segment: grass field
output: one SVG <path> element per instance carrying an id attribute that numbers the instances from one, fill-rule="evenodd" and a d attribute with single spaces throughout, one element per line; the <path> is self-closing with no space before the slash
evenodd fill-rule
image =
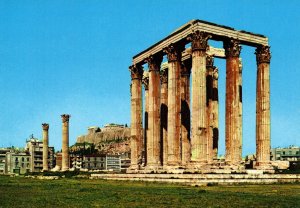
<path id="1" fill-rule="evenodd" d="M 140 182 L 127 182 L 81 179 L 74 179 L 44 180 L 16 177 L 0 176 L 0 207 L 37 207 L 41 208 L 50 207 L 157 207 L 254 207 L 300 207 L 300 184 L 253 185 L 225 186 L 191 187 L 178 185 Z"/>

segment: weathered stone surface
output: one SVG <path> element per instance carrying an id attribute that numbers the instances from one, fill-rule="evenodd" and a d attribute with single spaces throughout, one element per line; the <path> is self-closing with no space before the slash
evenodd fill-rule
<path id="1" fill-rule="evenodd" d="M 261 46 L 256 49 L 257 65 L 257 89 L 256 96 L 257 94 L 256 101 L 256 154 L 257 160 L 256 164 L 257 168 L 266 168 L 270 167 L 270 107 L 270 59 L 271 57 L 270 52 L 270 48 L 266 46 Z"/>
<path id="2" fill-rule="evenodd" d="M 234 40 L 229 40 L 224 43 L 225 53 L 227 57 L 226 60 L 226 115 L 225 113 L 226 121 L 225 133 L 226 149 L 226 160 L 227 164 L 232 165 L 239 165 L 242 159 L 242 140 L 240 132 L 242 127 L 240 119 L 241 109 L 240 100 L 241 102 L 241 91 L 240 84 L 241 80 L 240 75 L 241 75 L 239 65 L 239 56 L 241 49 L 238 41 Z"/>
<path id="3" fill-rule="evenodd" d="M 181 59 L 181 53 L 183 49 L 182 46 L 176 45 L 170 45 L 164 50 L 168 57 L 168 157 L 167 166 L 181 166 L 180 149 L 180 109 L 180 81 Z"/>
<path id="4" fill-rule="evenodd" d="M 191 64 L 191 60 L 187 60 L 182 64 L 181 77 L 181 139 L 182 153 L 181 151 L 182 159 L 182 165 L 185 166 L 190 162 L 191 158 L 190 129 L 190 82 Z"/>
<path id="5" fill-rule="evenodd" d="M 141 66 L 134 65 L 130 67 L 131 77 L 132 81 L 131 82 L 131 164 L 130 168 L 133 169 L 138 169 L 141 163 L 142 157 L 142 79 L 143 71 Z"/>
<path id="6" fill-rule="evenodd" d="M 62 166 L 61 170 L 64 171 L 70 170 L 69 169 L 69 149 L 69 121 L 70 115 L 66 114 L 62 114 L 64 115 L 61 115 L 62 121 Z"/>
<path id="7" fill-rule="evenodd" d="M 49 124 L 44 123 L 42 124 L 43 132 L 43 171 L 48 171 L 48 152 L 49 140 L 48 136 Z"/>
<path id="8" fill-rule="evenodd" d="M 160 131 L 161 145 L 161 149 L 162 157 L 161 155 L 162 161 L 162 165 L 165 166 L 167 165 L 168 155 L 168 135 L 167 137 L 168 131 L 167 132 L 168 122 L 168 68 L 163 68 L 162 67 L 160 76 L 161 80 L 161 97 L 160 120 L 161 127 Z"/>
<path id="9" fill-rule="evenodd" d="M 157 168 L 161 166 L 160 151 L 160 67 L 162 59 L 162 56 L 151 56 L 147 58 L 147 62 L 149 67 L 149 100 L 148 98 L 149 106 L 148 117 L 147 152 L 147 165 L 146 163 L 147 168 Z"/>
<path id="10" fill-rule="evenodd" d="M 200 165 L 207 163 L 208 149 L 207 145 L 208 140 L 207 131 L 208 126 L 207 120 L 206 91 L 206 55 L 207 43 L 209 36 L 204 33 L 199 34 L 195 34 L 190 37 L 190 39 L 192 42 L 192 47 L 197 46 L 196 48 L 192 48 L 192 108 L 191 125 L 192 129 L 191 146 L 191 161 Z M 204 37 L 197 37 L 202 36 Z"/>

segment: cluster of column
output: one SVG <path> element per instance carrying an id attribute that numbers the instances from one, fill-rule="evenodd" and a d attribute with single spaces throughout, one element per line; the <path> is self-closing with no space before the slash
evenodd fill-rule
<path id="1" fill-rule="evenodd" d="M 143 70 L 141 65 L 134 65 L 130 67 L 132 81 L 131 86 L 131 169 L 138 169 L 141 162 L 143 147 L 145 147 L 145 158 L 146 168 L 153 169 L 158 169 L 164 166 L 174 168 L 185 167 L 200 168 L 212 164 L 217 157 L 218 151 L 219 130 L 218 111 L 219 106 L 218 99 L 218 70 L 214 65 L 214 57 L 207 55 L 208 41 L 212 36 L 204 32 L 196 31 L 188 36 L 187 40 L 191 42 L 192 58 L 182 61 L 182 53 L 185 45 L 181 43 L 171 44 L 162 51 L 145 59 L 148 64 L 149 72 L 143 76 Z M 226 125 L 225 129 L 226 151 L 226 164 L 233 166 L 240 166 L 242 159 L 242 68 L 240 56 L 241 48 L 239 40 L 225 39 L 224 44 L 226 59 Z M 257 74 L 257 125 L 256 129 L 257 155 L 257 166 L 264 166 L 269 163 L 270 141 L 270 122 L 269 77 L 270 52 L 268 46 L 258 46 L 256 52 L 258 69 Z M 142 114 L 142 84 L 144 84 L 145 92 L 145 128 L 143 141 Z M 161 65 L 163 54 L 167 54 L 168 66 L 161 70 Z M 190 74 L 192 78 L 190 90 Z"/>
<path id="2" fill-rule="evenodd" d="M 62 165 L 61 169 L 62 171 L 66 171 L 69 170 L 70 165 L 69 162 L 69 121 L 70 115 L 66 114 L 62 114 L 64 115 L 61 115 L 62 121 Z M 49 124 L 45 123 L 42 124 L 43 146 L 43 171 L 49 171 L 48 160 L 48 156 L 49 136 Z"/>

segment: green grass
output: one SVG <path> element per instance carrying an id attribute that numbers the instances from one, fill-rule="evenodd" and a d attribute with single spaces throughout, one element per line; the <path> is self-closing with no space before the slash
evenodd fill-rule
<path id="1" fill-rule="evenodd" d="M 253 185 L 223 186 L 195 187 L 168 184 L 137 182 L 96 180 L 67 178 L 56 180 L 42 180 L 19 177 L 14 178 L 5 176 L 0 176 L 0 207 L 37 207 L 41 208 L 52 207 L 157 207 L 240 207 L 300 207 L 300 184 Z"/>

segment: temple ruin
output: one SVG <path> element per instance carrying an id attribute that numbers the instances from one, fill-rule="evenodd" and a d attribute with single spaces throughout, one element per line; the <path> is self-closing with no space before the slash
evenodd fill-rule
<path id="1" fill-rule="evenodd" d="M 214 64 L 214 58 L 226 59 L 225 146 L 225 162 L 224 166 L 233 169 L 241 169 L 242 164 L 242 65 L 240 57 L 241 45 L 256 47 L 257 74 L 256 101 L 256 169 L 270 169 L 270 48 L 267 37 L 260 35 L 200 20 L 192 20 L 158 42 L 133 57 L 132 64 L 129 68 L 131 73 L 131 170 L 196 169 L 213 169 L 217 162 L 218 146 L 219 136 L 219 120 L 218 116 L 219 108 L 218 97 L 218 69 Z M 223 48 L 215 48 L 208 45 L 208 40 L 223 41 Z M 143 69 L 143 64 L 148 64 L 148 71 Z M 167 56 L 167 63 L 162 63 L 163 57 Z M 143 114 L 143 99 L 145 103 L 145 109 Z M 191 47 L 187 47 L 189 43 Z"/>

